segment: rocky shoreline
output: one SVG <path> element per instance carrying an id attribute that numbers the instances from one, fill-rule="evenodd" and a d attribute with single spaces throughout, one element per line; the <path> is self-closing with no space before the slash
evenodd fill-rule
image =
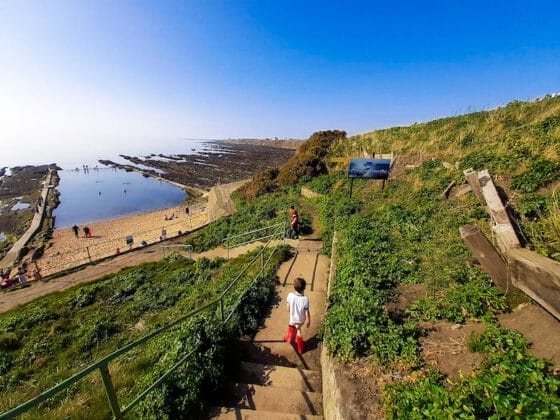
<path id="1" fill-rule="evenodd" d="M 48 172 L 49 168 L 53 170 L 60 169 L 54 164 L 47 165 L 35 165 L 19 166 L 11 168 L 10 175 L 6 175 L 5 167 L 3 169 L 2 178 L 0 178 L 0 232 L 4 233 L 6 239 L 0 241 L 0 259 L 4 256 L 11 246 L 28 228 L 35 213 L 35 206 L 42 190 L 42 184 Z M 13 206 L 18 203 L 24 204 L 19 210 L 12 210 Z"/>
<path id="2" fill-rule="evenodd" d="M 182 154 L 172 155 L 158 154 L 143 157 L 120 155 L 132 164 L 117 163 L 110 160 L 98 160 L 101 164 L 128 170 L 139 170 L 145 175 L 164 179 L 198 189 L 208 190 L 214 185 L 230 183 L 249 178 L 259 171 L 278 166 L 284 163 L 295 154 L 298 141 L 283 141 L 282 146 L 279 145 L 281 141 L 271 141 L 273 145 L 267 145 L 268 141 L 260 141 L 244 140 L 242 141 L 220 141 L 208 142 L 208 148 L 191 155 Z"/>
<path id="3" fill-rule="evenodd" d="M 281 165 L 294 155 L 300 142 L 294 141 L 237 140 L 208 142 L 208 147 L 191 155 L 182 154 L 174 155 L 163 154 L 140 157 L 120 155 L 131 164 L 116 163 L 110 160 L 98 160 L 102 164 L 130 171 L 138 171 L 144 175 L 163 179 L 178 184 L 190 194 L 189 202 L 195 203 L 200 195 L 216 185 L 233 183 L 244 180 L 265 169 Z M 34 213 L 34 204 L 40 193 L 41 181 L 50 168 L 54 170 L 59 169 L 55 164 L 50 165 L 30 166 L 12 168 L 11 176 L 2 176 L 0 198 L 4 206 L 0 216 L 0 231 L 5 232 L 9 240 L 3 240 L 0 249 L 1 258 L 15 241 L 29 226 Z M 56 188 L 42 227 L 49 232 L 38 232 L 25 250 L 33 253 L 33 259 L 41 258 L 46 244 L 51 238 L 54 222 L 52 211 L 56 206 L 56 199 L 58 192 Z M 30 208 L 10 212 L 9 207 L 18 199 L 30 203 Z M 157 221 L 162 218 L 158 214 Z"/>

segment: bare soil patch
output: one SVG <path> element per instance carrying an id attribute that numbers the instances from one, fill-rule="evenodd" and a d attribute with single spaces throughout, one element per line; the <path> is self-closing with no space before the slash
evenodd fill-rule
<path id="1" fill-rule="evenodd" d="M 397 287 L 397 293 L 392 300 L 385 305 L 386 308 L 393 318 L 397 318 L 401 317 L 408 306 L 417 299 L 425 298 L 427 296 L 426 287 L 422 284 L 402 284 Z"/>
<path id="2" fill-rule="evenodd" d="M 499 316 L 499 321 L 503 326 L 521 333 L 525 338 L 531 342 L 530 352 L 533 356 L 550 360 L 555 364 L 556 369 L 560 368 L 560 322 L 537 304 L 528 303 L 521 305 L 510 313 L 504 314 Z"/>
<path id="3" fill-rule="evenodd" d="M 383 413 L 382 396 L 381 388 L 384 376 L 381 370 L 373 362 L 368 359 L 359 359 L 349 363 L 335 363 L 334 373 L 337 379 L 338 388 L 344 405 L 341 411 L 346 419 L 376 419 L 384 417 Z"/>
<path id="4" fill-rule="evenodd" d="M 421 358 L 428 365 L 435 367 L 443 374 L 452 379 L 458 379 L 461 372 L 466 375 L 471 373 L 480 366 L 483 359 L 483 355 L 479 353 L 474 353 L 469 351 L 466 345 L 467 340 L 473 332 L 481 333 L 485 329 L 484 325 L 480 323 L 453 324 L 445 321 L 422 324 L 421 327 L 427 331 L 427 335 L 419 340 L 421 347 Z"/>
<path id="5" fill-rule="evenodd" d="M 484 358 L 482 354 L 469 351 L 467 347 L 467 340 L 474 333 L 482 333 L 486 327 L 481 323 L 468 322 L 464 324 L 455 324 L 445 321 L 425 322 L 419 325 L 426 333 L 419 341 L 422 360 L 428 365 L 436 368 L 444 375 L 453 380 L 458 379 L 460 374 L 469 375 L 479 368 Z M 349 364 L 339 364 L 337 375 L 341 390 L 354 414 L 359 413 L 359 418 L 383 418 L 382 393 L 383 384 L 390 383 L 399 372 L 394 372 L 390 375 L 372 361 L 365 358 Z M 533 356 L 550 360 L 554 363 L 556 372 L 560 368 L 560 322 L 538 305 L 530 303 L 521 305 L 512 312 L 500 315 L 498 320 L 502 326 L 519 332 L 532 343 L 530 351 Z M 426 296 L 425 286 L 421 285 L 401 285 L 397 288 L 398 294 L 385 307 L 393 318 L 399 319 L 410 304 L 415 300 Z"/>

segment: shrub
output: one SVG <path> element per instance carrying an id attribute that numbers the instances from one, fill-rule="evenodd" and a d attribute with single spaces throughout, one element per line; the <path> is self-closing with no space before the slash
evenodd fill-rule
<path id="1" fill-rule="evenodd" d="M 20 342 L 16 334 L 14 333 L 5 333 L 0 335 L 0 351 L 9 351 L 18 349 L 20 346 Z"/>
<path id="2" fill-rule="evenodd" d="M 297 184 L 299 180 L 303 179 L 308 180 L 319 175 L 326 174 L 327 168 L 325 161 L 326 156 L 332 143 L 346 137 L 346 132 L 337 130 L 314 132 L 307 141 L 301 145 L 297 153 L 278 169 L 268 169 L 254 176 L 251 182 L 246 184 L 238 190 L 238 195 L 246 201 L 251 200 L 265 193 L 275 191 L 279 188 L 292 186 Z"/>
<path id="3" fill-rule="evenodd" d="M 525 172 L 512 178 L 512 182 L 511 184 L 512 188 L 522 192 L 529 193 L 537 191 L 540 188 L 560 178 L 560 163 L 547 160 L 543 158 L 536 158 L 531 163 L 529 169 Z"/>
<path id="4" fill-rule="evenodd" d="M 455 382 L 449 381 L 444 387 L 442 375 L 432 369 L 405 381 L 400 381 L 385 387 L 385 409 L 388 418 L 558 418 L 560 414 L 560 380 L 548 372 L 550 363 L 533 357 L 527 352 L 528 344 L 519 334 L 505 329 L 493 329 L 470 339 L 470 346 L 486 354 L 487 358 L 475 374 L 461 377 Z"/>

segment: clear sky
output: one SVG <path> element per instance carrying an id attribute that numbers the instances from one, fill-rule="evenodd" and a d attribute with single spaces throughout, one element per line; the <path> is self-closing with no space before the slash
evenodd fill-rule
<path id="1" fill-rule="evenodd" d="M 18 1 L 0 0 L 0 167 L 4 158 L 12 161 L 22 153 L 42 155 L 47 146 L 58 153 L 96 153 L 105 148 L 118 148 L 124 154 L 129 147 L 181 138 L 278 137 L 307 138 L 314 130 L 343 129 L 352 134 L 500 106 L 514 99 L 527 100 L 560 91 L 560 1 L 464 1 L 456 0 L 428 1 L 234 1 L 190 0 L 176 1 L 74 0 Z"/>

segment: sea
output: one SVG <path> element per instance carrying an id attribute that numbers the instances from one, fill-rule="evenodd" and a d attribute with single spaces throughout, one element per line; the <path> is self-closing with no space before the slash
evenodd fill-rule
<path id="1" fill-rule="evenodd" d="M 32 165 L 50 163 L 56 163 L 62 170 L 58 171 L 60 178 L 57 188 L 60 193 L 60 205 L 54 210 L 55 228 L 61 228 L 145 212 L 172 207 L 180 204 L 189 196 L 182 189 L 164 180 L 144 176 L 137 172 L 107 167 L 99 163 L 97 159 L 105 159 L 143 169 L 148 168 L 140 164 L 135 164 L 121 157 L 121 155 L 144 157 L 149 155 L 151 159 L 167 159 L 164 157 L 182 154 L 196 155 L 202 152 L 212 152 L 215 148 L 215 140 L 187 139 L 178 139 L 174 141 L 156 142 L 151 147 L 140 147 L 132 145 L 116 153 L 110 150 L 97 152 L 94 158 L 72 154 L 53 157 L 48 161 L 34 161 L 29 156 L 25 156 L 25 164 Z M 0 162 L 0 168 L 16 166 L 10 162 Z M 22 166 L 21 159 L 17 164 Z"/>
<path id="2" fill-rule="evenodd" d="M 174 185 L 159 179 L 144 176 L 136 172 L 130 172 L 114 168 L 100 168 L 84 170 L 65 170 L 59 171 L 60 181 L 57 188 L 60 193 L 60 205 L 54 210 L 55 222 L 55 228 L 60 228 L 119 217 L 143 212 L 175 206 L 181 203 L 187 198 L 187 194 L 181 189 Z"/>

